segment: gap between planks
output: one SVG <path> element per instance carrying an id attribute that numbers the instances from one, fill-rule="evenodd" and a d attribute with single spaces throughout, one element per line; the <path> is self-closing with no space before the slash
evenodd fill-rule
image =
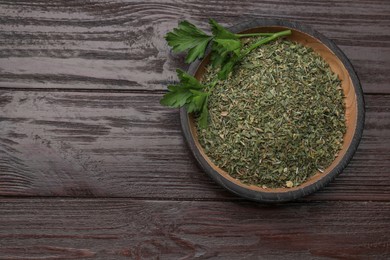
<path id="1" fill-rule="evenodd" d="M 133 93 L 137 94 L 137 93 L 141 94 L 146 93 L 159 95 L 167 93 L 167 90 L 141 89 L 87 89 L 78 88 L 80 89 L 72 88 L 18 88 L 14 88 L 0 87 L 0 91 L 5 90 L 3 91 L 25 92 L 49 92 L 47 93 L 56 92 L 61 92 L 70 93 L 74 92 L 87 93 Z M 375 93 L 370 92 L 366 93 L 365 92 L 362 94 L 369 96 L 383 96 L 390 95 L 390 93 L 382 92 L 373 92 Z"/>
<path id="2" fill-rule="evenodd" d="M 5 90 L 3 91 L 25 92 L 71 92 L 92 93 L 138 93 L 163 94 L 167 92 L 167 90 L 157 90 L 153 89 L 149 90 L 143 89 L 91 89 L 85 88 L 87 89 L 79 88 L 14 88 L 0 87 L 0 91 Z"/>
<path id="3" fill-rule="evenodd" d="M 361 196 L 357 196 L 346 199 L 340 200 L 340 198 L 328 198 L 325 200 L 316 197 L 313 199 L 310 198 L 313 196 L 308 196 L 292 201 L 288 202 L 272 203 L 264 203 L 251 201 L 237 196 L 233 196 L 230 198 L 199 198 L 177 197 L 144 197 L 122 196 L 95 196 L 91 197 L 83 196 L 53 196 L 55 195 L 47 196 L 23 195 L 0 195 L 0 201 L 9 199 L 24 200 L 28 199 L 29 200 L 84 200 L 82 201 L 91 200 L 104 200 L 127 201 L 138 201 L 161 202 L 202 202 L 237 203 L 235 202 L 244 203 L 249 203 L 266 206 L 278 205 L 299 204 L 326 203 L 343 202 L 366 203 L 390 203 L 390 197 L 388 201 L 381 199 L 372 199 L 362 200 Z"/>

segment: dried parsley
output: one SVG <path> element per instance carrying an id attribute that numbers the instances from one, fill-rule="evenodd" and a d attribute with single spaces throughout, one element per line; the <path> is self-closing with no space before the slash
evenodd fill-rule
<path id="1" fill-rule="evenodd" d="M 261 46 L 244 57 L 235 67 L 227 79 L 214 82 L 218 71 L 209 67 L 201 82 L 207 86 L 214 85 L 209 88 L 208 106 L 210 119 L 209 126 L 205 129 L 198 127 L 199 141 L 206 153 L 216 165 L 244 183 L 257 185 L 265 188 L 292 187 L 300 185 L 311 176 L 329 166 L 341 148 L 344 134 L 346 130 L 345 119 L 345 112 L 341 82 L 325 61 L 311 49 L 294 42 L 283 40 L 279 40 Z M 250 44 L 254 39 L 246 39 L 246 44 Z"/>

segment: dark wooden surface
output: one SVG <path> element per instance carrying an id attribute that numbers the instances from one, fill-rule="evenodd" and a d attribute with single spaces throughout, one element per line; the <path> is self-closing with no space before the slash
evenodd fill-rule
<path id="1" fill-rule="evenodd" d="M 385 1 L 170 1 L 5 1 L 0 0 L 0 259 L 260 259 L 390 259 L 390 1 Z M 175 67 L 186 69 L 182 55 L 172 55 L 162 37 L 176 25 L 178 20 L 187 19 L 206 29 L 209 16 L 227 26 L 252 18 L 284 18 L 309 24 L 333 40 L 349 57 L 361 80 L 366 102 L 366 119 L 364 135 L 357 153 L 345 171 L 326 188 L 297 202 L 271 206 L 252 203 L 236 197 L 216 185 L 199 169 L 184 142 L 180 128 L 178 111 L 161 107 L 158 102 L 167 84 L 175 80 Z"/>
<path id="2" fill-rule="evenodd" d="M 390 203 L 384 202 L 323 202 L 291 203 L 280 206 L 270 206 L 244 202 L 186 201 L 161 201 L 118 199 L 61 199 L 51 198 L 10 199 L 4 198 L 1 205 L 2 211 L 0 218 L 0 239 L 4 245 L 0 249 L 0 255 L 12 255 L 16 259 L 28 259 L 26 255 L 48 259 L 80 259 L 85 258 L 116 259 L 211 259 L 215 258 L 224 259 L 271 259 L 327 259 L 331 258 L 346 259 L 385 259 L 389 251 L 388 231 Z"/>

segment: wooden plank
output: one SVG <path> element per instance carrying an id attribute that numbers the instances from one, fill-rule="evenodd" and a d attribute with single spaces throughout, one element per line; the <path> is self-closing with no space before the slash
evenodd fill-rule
<path id="1" fill-rule="evenodd" d="M 390 203 L 359 202 L 294 203 L 272 206 L 251 203 L 222 202 L 208 202 L 142 201 L 123 199 L 10 199 L 1 198 L 0 203 L 0 259 L 156 259 L 257 259 L 261 257 L 265 259 L 326 259 L 330 258 L 345 259 L 388 259 L 390 255 L 390 235 L 388 227 L 390 220 Z"/>
<path id="2" fill-rule="evenodd" d="M 243 2 L 231 1 L 220 2 L 200 0 L 176 1 L 172 0 L 156 3 L 130 0 L 104 1 L 50 1 L 23 1 L 1 0 L 0 5 L 0 88 L 106 89 L 159 90 L 166 88 L 167 83 L 175 80 L 175 67 L 186 68 L 182 55 L 171 55 L 163 37 L 166 32 L 175 27 L 178 20 L 188 19 L 203 28 L 207 28 L 207 18 L 212 17 L 228 26 L 247 20 L 257 18 L 282 18 L 307 23 L 335 41 L 347 55 L 356 69 L 366 93 L 390 93 L 388 86 L 390 75 L 387 71 L 390 66 L 390 1 L 354 1 L 334 0 L 329 2 L 313 1 L 258 1 L 252 0 Z"/>
<path id="3" fill-rule="evenodd" d="M 0 91 L 0 191 L 0 195 L 49 196 L 83 196 L 156 198 L 179 199 L 238 199 L 212 182 L 197 166 L 185 143 L 181 133 L 178 111 L 162 107 L 158 102 L 162 94 L 138 93 L 117 93 Z M 331 185 L 315 195 L 306 199 L 310 200 L 369 200 L 390 201 L 390 95 L 366 95 L 367 113 L 365 132 L 360 146 L 350 165 Z"/>
<path id="4" fill-rule="evenodd" d="M 196 166 L 184 143 L 179 124 L 179 114 L 177 110 L 172 110 L 161 107 L 158 101 L 161 96 L 146 94 L 71 93 L 19 92 L 1 93 L 1 114 L 0 130 L 2 134 L 0 144 L 1 149 L 0 166 L 1 175 L 0 193 L 12 195 L 67 196 L 132 196 L 147 197 L 155 195 L 165 197 L 192 197 L 195 192 L 195 197 L 215 197 L 219 190 Z"/>

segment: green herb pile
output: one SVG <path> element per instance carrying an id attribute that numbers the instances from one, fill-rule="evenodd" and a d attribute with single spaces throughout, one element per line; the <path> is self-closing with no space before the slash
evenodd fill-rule
<path id="1" fill-rule="evenodd" d="M 293 42 L 280 40 L 262 46 L 243 58 L 230 77 L 217 83 L 210 94 L 208 103 L 210 123 L 206 129 L 198 129 L 199 141 L 206 153 L 216 165 L 244 183 L 257 185 L 264 188 L 291 187 L 299 185 L 317 172 L 321 172 L 330 165 L 341 148 L 344 134 L 346 130 L 345 122 L 343 94 L 340 81 L 323 59 L 309 48 Z M 202 83 L 206 85 L 214 79 L 216 71 L 209 67 Z"/>

